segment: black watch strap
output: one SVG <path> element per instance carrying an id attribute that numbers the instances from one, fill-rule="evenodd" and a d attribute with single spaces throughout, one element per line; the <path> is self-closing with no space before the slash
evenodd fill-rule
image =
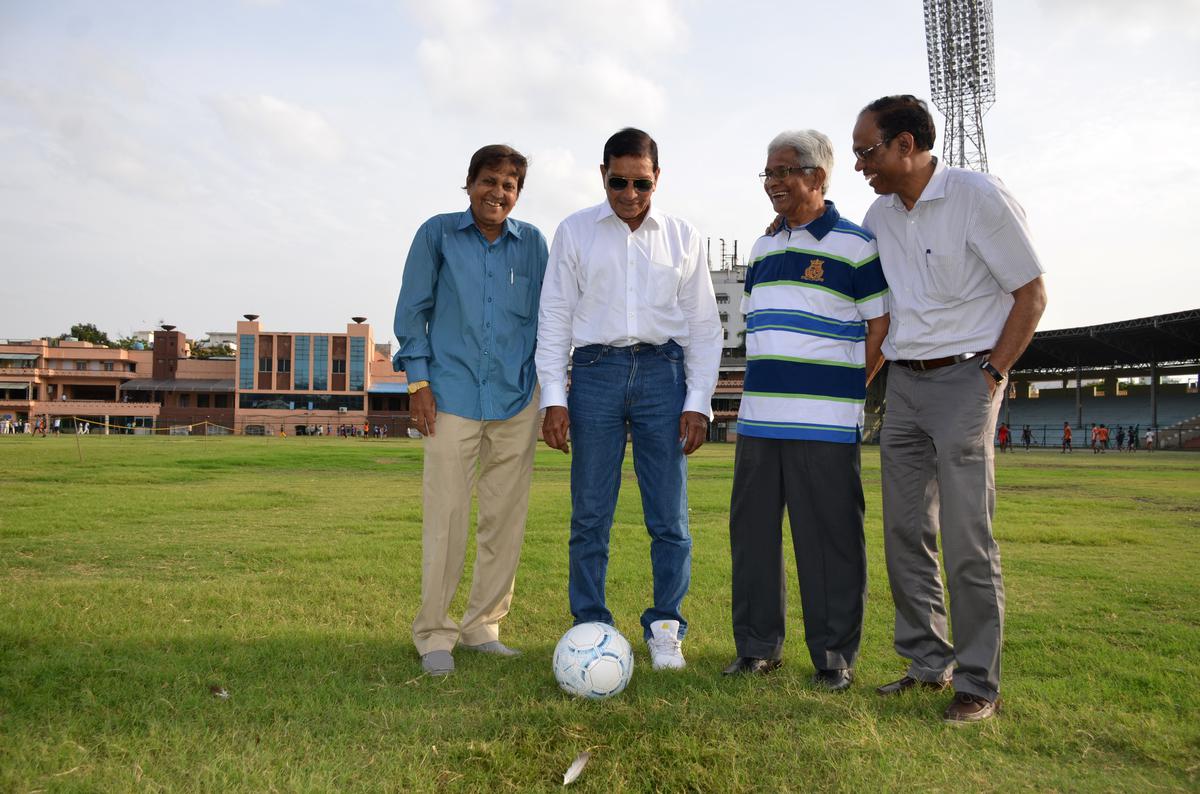
<path id="1" fill-rule="evenodd" d="M 995 367 L 991 364 L 989 360 L 985 360 L 980 364 L 980 368 L 989 374 L 995 381 L 998 385 L 1003 382 L 1005 376 Z"/>

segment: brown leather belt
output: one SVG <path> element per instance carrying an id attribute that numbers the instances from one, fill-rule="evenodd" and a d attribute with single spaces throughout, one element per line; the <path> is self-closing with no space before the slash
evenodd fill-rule
<path id="1" fill-rule="evenodd" d="M 936 369 L 966 361 L 990 353 L 990 349 L 971 353 L 966 353 L 957 355 L 925 360 L 894 360 L 893 363 L 915 371 L 923 371 Z"/>

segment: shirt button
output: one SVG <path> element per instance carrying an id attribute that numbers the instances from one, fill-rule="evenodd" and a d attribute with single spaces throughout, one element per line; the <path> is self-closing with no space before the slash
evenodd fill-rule
<path id="1" fill-rule="evenodd" d="M 488 301 L 489 303 L 493 302 L 493 298 L 492 297 L 488 297 Z"/>
<path id="2" fill-rule="evenodd" d="M 487 274 L 489 277 L 493 276 L 493 272 L 492 271 L 488 271 Z"/>

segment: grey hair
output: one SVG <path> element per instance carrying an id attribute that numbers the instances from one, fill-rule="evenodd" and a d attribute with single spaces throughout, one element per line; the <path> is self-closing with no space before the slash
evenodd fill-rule
<path id="1" fill-rule="evenodd" d="M 820 167 L 824 173 L 824 180 L 822 186 L 822 194 L 827 193 L 834 163 L 833 146 L 831 140 L 820 131 L 810 130 L 787 130 L 776 136 L 768 146 L 768 158 L 784 147 L 795 151 L 801 165 Z"/>

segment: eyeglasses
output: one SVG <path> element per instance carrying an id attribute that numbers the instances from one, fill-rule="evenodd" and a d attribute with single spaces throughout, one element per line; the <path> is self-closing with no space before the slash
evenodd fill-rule
<path id="1" fill-rule="evenodd" d="M 780 180 L 784 180 L 793 173 L 799 173 L 812 172 L 818 169 L 816 166 L 782 166 L 771 169 L 767 169 L 758 175 L 761 180 L 765 183 L 769 179 L 774 178 Z"/>
<path id="2" fill-rule="evenodd" d="M 852 151 L 858 161 L 863 161 L 869 158 L 873 153 L 877 149 L 888 144 L 891 139 L 889 138 L 884 138 L 883 140 L 865 149 Z"/>
<path id="3" fill-rule="evenodd" d="M 654 180 L 644 178 L 630 179 L 625 177 L 615 176 L 609 176 L 607 180 L 607 184 L 609 188 L 615 191 L 623 191 L 627 188 L 631 181 L 635 189 L 639 193 L 647 193 L 654 189 Z"/>

